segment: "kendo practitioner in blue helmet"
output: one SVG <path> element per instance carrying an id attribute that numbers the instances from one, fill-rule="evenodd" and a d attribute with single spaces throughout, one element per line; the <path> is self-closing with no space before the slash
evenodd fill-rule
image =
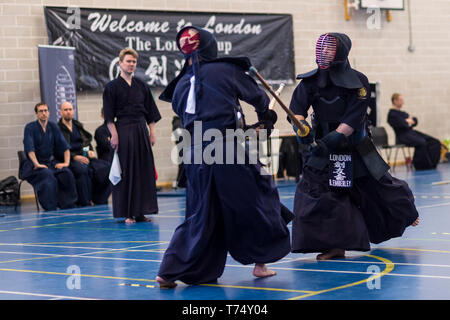
<path id="1" fill-rule="evenodd" d="M 237 261 L 243 264 L 255 264 L 253 275 L 257 277 L 266 277 L 275 275 L 274 271 L 267 268 L 265 264 L 280 260 L 291 251 L 290 234 L 286 225 L 292 220 L 293 214 L 281 204 L 277 190 L 270 176 L 261 175 L 261 164 L 237 163 L 236 158 L 237 144 L 233 143 L 234 157 L 232 162 L 207 164 L 203 157 L 200 163 L 193 161 L 185 162 L 185 168 L 187 181 L 186 194 L 186 214 L 185 221 L 177 227 L 165 253 L 156 279 L 161 287 L 172 288 L 176 286 L 175 280 L 179 280 L 189 285 L 216 281 L 223 273 L 228 252 Z M 248 58 L 217 58 L 217 43 L 213 35 L 204 29 L 189 26 L 180 30 L 176 37 L 176 41 L 180 50 L 186 58 L 186 62 L 181 72 L 167 87 L 159 98 L 172 103 L 173 111 L 181 118 L 184 129 L 190 133 L 192 143 L 185 159 L 191 160 L 195 150 L 203 151 L 211 145 L 207 140 L 196 145 L 195 140 L 208 129 L 215 129 L 226 135 L 226 129 L 236 130 L 239 100 L 243 100 L 255 107 L 259 121 L 265 124 L 265 128 L 272 129 L 277 119 L 275 112 L 268 109 L 269 97 L 246 72 L 251 65 Z M 202 125 L 202 132 L 195 131 L 195 126 L 200 121 Z M 224 149 L 224 159 L 229 150 Z"/>
<path id="2" fill-rule="evenodd" d="M 305 158 L 302 178 L 297 186 L 294 202 L 294 217 L 292 229 L 292 240 L 293 252 L 304 253 L 320 252 L 316 259 L 323 260 L 345 256 L 345 250 L 360 251 L 370 251 L 370 242 L 379 243 L 402 235 L 406 227 L 419 224 L 418 213 L 415 207 L 413 194 L 405 182 L 393 177 L 388 173 L 389 167 L 376 151 L 367 128 L 367 111 L 370 89 L 367 76 L 351 68 L 348 57 L 351 46 L 351 40 L 347 35 L 339 33 L 330 33 L 319 36 L 316 46 L 316 60 L 318 68 L 296 77 L 302 80 L 293 93 L 290 108 L 301 123 L 310 126 L 306 120 L 310 106 L 314 109 L 310 135 L 299 139 L 307 150 Z"/>

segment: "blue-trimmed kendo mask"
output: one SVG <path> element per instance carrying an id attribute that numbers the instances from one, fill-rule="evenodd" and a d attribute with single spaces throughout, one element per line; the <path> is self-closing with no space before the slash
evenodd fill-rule
<path id="1" fill-rule="evenodd" d="M 297 79 L 303 79 L 311 77 L 317 73 L 318 75 L 317 81 L 319 87 L 323 88 L 331 82 L 334 85 L 350 89 L 361 88 L 363 85 L 356 73 L 351 67 L 349 62 L 348 57 L 352 44 L 351 40 L 346 34 L 340 33 L 327 33 L 321 35 L 316 42 L 316 61 L 318 68 L 308 73 L 297 76 Z"/>

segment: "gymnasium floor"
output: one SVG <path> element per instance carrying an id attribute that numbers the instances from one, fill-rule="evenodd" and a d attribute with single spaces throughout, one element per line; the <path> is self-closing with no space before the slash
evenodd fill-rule
<path id="1" fill-rule="evenodd" d="M 450 299 L 450 184 L 432 186 L 433 182 L 450 180 L 450 163 L 440 164 L 436 171 L 407 172 L 405 167 L 398 167 L 393 175 L 407 181 L 414 192 L 421 219 L 420 226 L 408 228 L 403 236 L 372 247 L 369 253 L 347 252 L 347 258 L 329 261 L 315 261 L 315 254 L 290 254 L 279 262 L 271 264 L 271 268 L 277 271 L 277 276 L 264 279 L 255 279 L 251 274 L 253 266 L 244 266 L 229 258 L 223 275 L 216 284 L 189 286 L 180 283 L 175 290 L 161 290 L 154 281 L 162 255 L 175 228 L 184 218 L 184 197 L 163 194 L 158 198 L 161 213 L 153 218 L 152 223 L 140 223 L 129 226 L 113 218 L 110 207 L 103 206 L 37 213 L 33 203 L 26 203 L 16 213 L 13 208 L 0 207 L 0 213 L 7 214 L 0 218 L 0 300 L 14 299 L 61 300 L 69 299 L 174 300 L 269 300 L 306 299 L 369 300 Z M 294 181 L 279 183 L 280 195 L 283 203 L 292 209 L 295 186 Z"/>

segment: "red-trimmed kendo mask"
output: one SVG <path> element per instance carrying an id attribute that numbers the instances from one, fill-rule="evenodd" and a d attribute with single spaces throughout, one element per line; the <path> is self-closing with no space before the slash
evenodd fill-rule
<path id="1" fill-rule="evenodd" d="M 196 29 L 192 28 L 188 28 L 183 31 L 179 37 L 178 41 L 178 45 L 180 49 L 180 50 L 183 54 L 188 55 L 197 50 L 200 44 L 200 35 L 198 31 Z"/>
<path id="2" fill-rule="evenodd" d="M 320 69 L 329 69 L 331 62 L 333 62 L 336 57 L 337 49 L 337 39 L 329 34 L 322 34 L 318 39 L 316 43 L 316 62 Z"/>

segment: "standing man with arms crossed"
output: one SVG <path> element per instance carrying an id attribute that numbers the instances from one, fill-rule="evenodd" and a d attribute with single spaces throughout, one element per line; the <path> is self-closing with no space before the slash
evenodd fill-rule
<path id="1" fill-rule="evenodd" d="M 155 124 L 161 117 L 153 98 L 151 91 L 147 84 L 132 75 L 136 68 L 138 56 L 137 52 L 130 48 L 124 48 L 119 55 L 119 64 L 121 72 L 119 77 L 109 82 L 105 87 L 103 95 L 103 107 L 106 124 L 111 134 L 111 145 L 118 153 L 122 174 L 121 181 L 113 187 L 112 197 L 113 201 L 113 214 L 115 218 L 124 217 L 127 224 L 143 221 L 152 221 L 144 215 L 158 213 L 154 162 L 152 147 L 156 141 Z"/>

